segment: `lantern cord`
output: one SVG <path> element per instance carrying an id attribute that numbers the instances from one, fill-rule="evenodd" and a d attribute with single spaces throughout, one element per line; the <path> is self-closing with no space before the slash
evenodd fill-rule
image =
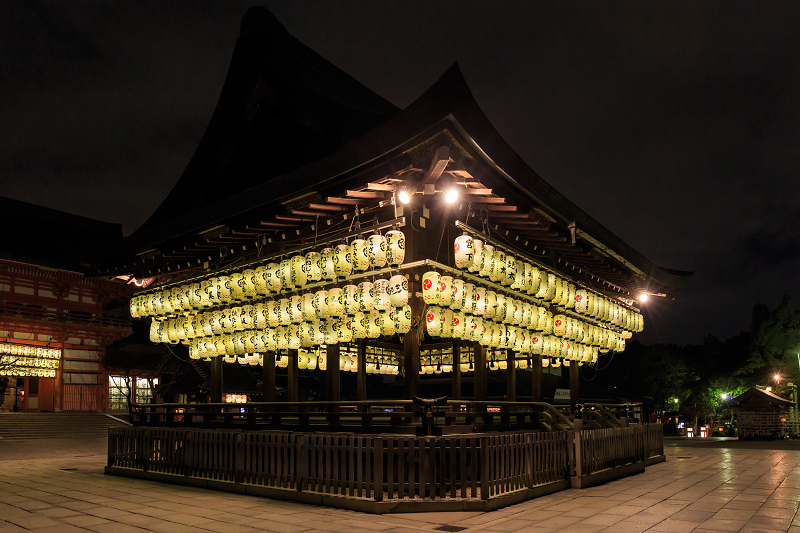
<path id="1" fill-rule="evenodd" d="M 613 359 L 613 358 L 616 353 L 615 351 L 611 351 L 611 357 L 608 362 L 604 367 L 600 368 L 596 366 L 594 366 L 595 373 L 593 377 L 592 378 L 588 378 L 584 377 L 585 381 L 590 381 L 594 380 L 597 376 L 597 373 L 601 370 L 605 370 L 610 364 Z"/>

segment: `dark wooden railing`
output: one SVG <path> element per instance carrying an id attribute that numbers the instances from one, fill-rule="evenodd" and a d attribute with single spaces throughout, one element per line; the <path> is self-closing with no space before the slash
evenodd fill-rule
<path id="1" fill-rule="evenodd" d="M 224 403 L 162 404 L 130 404 L 131 420 L 134 426 L 251 429 L 342 431 L 365 433 L 385 432 L 430 435 L 495 430 L 530 430 L 534 429 L 561 430 L 573 429 L 572 422 L 550 404 L 538 402 L 524 402 L 448 400 L 439 405 L 422 406 L 411 400 L 375 400 L 350 402 L 269 402 L 238 404 Z"/>

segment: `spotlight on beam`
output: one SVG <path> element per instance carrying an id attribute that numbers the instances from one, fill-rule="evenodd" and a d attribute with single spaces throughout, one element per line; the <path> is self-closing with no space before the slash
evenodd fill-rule
<path id="1" fill-rule="evenodd" d="M 410 196 L 408 192 L 404 189 L 403 189 L 399 191 L 398 197 L 401 203 L 405 204 L 409 204 L 410 202 Z"/>
<path id="2" fill-rule="evenodd" d="M 458 191 L 455 189 L 451 189 L 447 191 L 445 199 L 447 203 L 453 203 L 457 200 L 458 196 Z"/>
<path id="3" fill-rule="evenodd" d="M 643 303 L 647 301 L 648 297 L 648 294 L 646 293 L 641 293 L 639 296 L 639 300 Z"/>

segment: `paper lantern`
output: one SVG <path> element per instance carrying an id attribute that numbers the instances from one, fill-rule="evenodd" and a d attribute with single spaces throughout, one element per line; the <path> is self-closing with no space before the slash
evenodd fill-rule
<path id="1" fill-rule="evenodd" d="M 153 320 L 150 325 L 149 336 L 150 341 L 156 343 L 160 342 L 161 335 L 158 329 L 163 326 L 161 326 L 162 322 L 155 320 Z"/>
<path id="2" fill-rule="evenodd" d="M 493 264 L 489 272 L 489 279 L 494 282 L 501 283 L 507 278 L 506 269 L 506 254 L 500 250 L 496 250 Z"/>
<path id="3" fill-rule="evenodd" d="M 489 346 L 493 348 L 499 347 L 501 342 L 501 331 L 502 333 L 501 324 L 494 323 L 487 326 L 490 330 L 490 337 Z"/>
<path id="4" fill-rule="evenodd" d="M 342 288 L 342 294 L 343 314 L 352 315 L 359 310 L 358 295 L 358 286 L 349 283 Z"/>
<path id="5" fill-rule="evenodd" d="M 507 298 L 503 293 L 497 293 L 495 297 L 496 298 L 497 306 L 496 304 L 493 320 L 499 322 L 504 320 L 507 312 L 508 303 Z"/>
<path id="6" fill-rule="evenodd" d="M 232 297 L 231 280 L 229 276 L 220 276 L 216 278 L 217 280 L 217 293 L 221 304 L 227 304 L 232 301 Z"/>
<path id="7" fill-rule="evenodd" d="M 324 248 L 320 254 L 320 263 L 319 263 L 323 279 L 330 280 L 336 280 L 336 275 L 335 260 L 336 254 L 334 248 Z"/>
<path id="8" fill-rule="evenodd" d="M 453 277 L 445 275 L 440 275 L 440 299 L 439 304 L 442 306 L 451 306 L 453 302 Z"/>
<path id="9" fill-rule="evenodd" d="M 452 283 L 453 291 L 453 298 L 452 303 L 450 307 L 454 310 L 459 310 L 464 308 L 465 286 L 465 282 L 461 279 L 454 279 Z M 471 309 L 464 309 L 465 312 L 471 312 Z"/>
<path id="10" fill-rule="evenodd" d="M 446 308 L 441 308 L 442 310 L 441 314 L 442 318 L 442 337 L 447 338 L 453 338 L 453 310 Z"/>
<path id="11" fill-rule="evenodd" d="M 306 265 L 304 256 L 300 255 L 295 255 L 290 260 L 290 271 L 292 284 L 296 287 L 304 287 L 308 282 L 308 277 L 306 271 Z"/>
<path id="12" fill-rule="evenodd" d="M 475 285 L 471 283 L 465 283 L 463 292 L 464 296 L 462 302 L 463 306 L 463 310 L 468 313 L 474 314 L 475 289 Z"/>
<path id="13" fill-rule="evenodd" d="M 307 348 L 312 346 L 314 338 L 313 333 L 313 327 L 311 322 L 305 321 L 298 325 L 298 333 L 301 347 Z"/>
<path id="14" fill-rule="evenodd" d="M 391 277 L 389 281 L 389 296 L 391 305 L 395 307 L 402 307 L 408 304 L 409 299 L 408 286 L 408 281 L 406 277 L 398 274 Z"/>
<path id="15" fill-rule="evenodd" d="M 404 261 L 405 257 L 405 236 L 400 230 L 392 230 L 386 233 L 386 253 L 387 263 L 391 266 L 401 265 Z"/>
<path id="16" fill-rule="evenodd" d="M 230 294 L 231 300 L 240 301 L 245 299 L 243 284 L 243 277 L 241 273 L 232 273 L 228 279 L 228 286 L 230 289 Z"/>
<path id="17" fill-rule="evenodd" d="M 278 292 L 282 290 L 283 286 L 280 265 L 274 262 L 272 262 L 266 265 L 266 271 L 264 274 L 265 279 L 268 287 L 271 292 Z"/>
<path id="18" fill-rule="evenodd" d="M 505 276 L 501 283 L 505 286 L 513 286 L 518 281 L 517 274 L 518 268 L 518 264 L 516 258 L 509 254 L 505 254 Z"/>
<path id="19" fill-rule="evenodd" d="M 471 264 L 468 268 L 469 271 L 475 273 L 479 272 L 482 266 L 483 262 L 483 250 L 484 244 L 482 240 L 478 239 L 473 239 L 473 259 Z"/>
<path id="20" fill-rule="evenodd" d="M 318 368 L 322 371 L 326 371 L 327 369 L 327 354 L 322 354 L 324 353 L 319 352 L 317 359 L 317 364 Z"/>
<path id="21" fill-rule="evenodd" d="M 388 310 L 391 306 L 389 295 L 389 291 L 390 283 L 388 279 L 377 279 L 373 285 L 373 295 L 374 307 L 376 310 L 383 311 Z"/>
<path id="22" fill-rule="evenodd" d="M 381 335 L 391 336 L 395 334 L 396 330 L 394 315 L 397 312 L 402 312 L 402 310 L 397 310 L 396 312 L 394 308 L 383 311 L 378 311 L 380 318 L 380 327 Z"/>
<path id="23" fill-rule="evenodd" d="M 253 282 L 255 289 L 257 295 L 268 295 L 270 292 L 270 288 L 268 283 L 267 274 L 267 270 L 266 266 L 260 266 L 255 268 L 253 274 Z"/>
<path id="24" fill-rule="evenodd" d="M 497 301 L 497 295 L 494 291 L 488 290 L 485 293 L 485 297 L 486 301 L 485 306 L 485 312 L 483 317 L 487 319 L 492 319 L 496 316 L 498 302 Z"/>
<path id="25" fill-rule="evenodd" d="M 139 303 L 139 297 L 135 297 L 130 300 L 129 304 L 129 308 L 130 314 L 132 318 L 140 318 Z"/>
<path id="26" fill-rule="evenodd" d="M 292 282 L 292 267 L 290 258 L 285 258 L 280 261 L 278 273 L 279 278 L 283 289 L 290 290 L 294 289 L 294 285 Z"/>
<path id="27" fill-rule="evenodd" d="M 350 245 L 352 249 L 352 259 L 354 270 L 359 271 L 365 271 L 370 267 L 370 263 L 366 247 L 366 240 L 359 238 L 352 240 Z"/>
<path id="28" fill-rule="evenodd" d="M 242 307 L 241 319 L 245 330 L 246 329 L 254 329 L 255 325 L 256 315 L 256 309 L 254 305 L 246 305 Z"/>
<path id="29" fill-rule="evenodd" d="M 432 336 L 436 337 L 440 337 L 442 332 L 442 319 L 441 308 L 434 306 L 429 306 L 425 315 L 425 324 L 427 333 Z"/>
<path id="30" fill-rule="evenodd" d="M 315 310 L 314 303 L 315 293 L 306 293 L 302 295 L 301 312 L 301 316 L 303 321 L 309 322 L 317 318 Z"/>
<path id="31" fill-rule="evenodd" d="M 330 317 L 328 302 L 328 295 L 327 291 L 323 289 L 314 293 L 312 301 L 315 315 L 316 318 L 322 320 L 326 319 Z"/>
<path id="32" fill-rule="evenodd" d="M 283 298 L 276 301 L 276 312 L 277 316 L 278 324 L 282 326 L 288 325 L 291 321 L 290 303 L 287 298 Z"/>
<path id="33" fill-rule="evenodd" d="M 258 292 L 256 286 L 256 275 L 254 269 L 245 269 L 242 273 L 242 285 L 244 292 L 244 296 L 247 298 L 252 298 L 256 296 Z"/>
<path id="34" fill-rule="evenodd" d="M 587 309 L 588 291 L 582 289 L 576 291 L 574 301 L 574 307 L 575 311 L 582 314 L 586 313 Z"/>
<path id="35" fill-rule="evenodd" d="M 245 328 L 242 319 L 242 307 L 234 307 L 227 310 L 229 313 L 233 331 L 243 331 Z"/>
<path id="36" fill-rule="evenodd" d="M 328 291 L 328 310 L 331 317 L 340 317 L 344 312 L 344 306 L 342 289 L 335 287 Z"/>
<path id="37" fill-rule="evenodd" d="M 334 251 L 333 260 L 334 268 L 338 277 L 346 277 L 353 273 L 353 250 L 348 244 L 337 244 Z"/>
<path id="38" fill-rule="evenodd" d="M 435 305 L 440 302 L 440 276 L 438 272 L 432 271 L 428 271 L 423 274 L 422 281 L 422 289 L 423 299 L 426 304 Z"/>
<path id="39" fill-rule="evenodd" d="M 478 271 L 478 275 L 485 277 L 489 277 L 491 270 L 492 270 L 495 258 L 495 250 L 493 246 L 484 242 L 481 254 L 481 262 Z"/>
<path id="40" fill-rule="evenodd" d="M 345 315 L 335 322 L 338 340 L 341 343 L 346 343 L 351 342 L 353 338 L 353 334 L 352 327 L 353 317 L 347 316 Z"/>
<path id="41" fill-rule="evenodd" d="M 523 302 L 515 298 L 512 302 L 513 309 L 511 315 L 511 319 L 510 323 L 517 326 L 522 323 L 523 313 Z"/>
<path id="42" fill-rule="evenodd" d="M 314 345 L 320 345 L 325 344 L 325 334 L 327 327 L 327 321 L 317 320 L 312 323 L 312 341 Z M 321 365 L 319 369 L 324 370 Z"/>
<path id="43" fill-rule="evenodd" d="M 322 280 L 322 270 L 320 265 L 321 259 L 321 255 L 314 251 L 312 251 L 305 254 L 303 258 L 305 274 L 306 274 L 307 282 L 316 282 Z"/>
<path id="44" fill-rule="evenodd" d="M 386 245 L 384 237 L 378 233 L 368 236 L 365 250 L 370 266 L 374 268 L 383 268 L 386 264 L 387 260 L 386 255 Z"/>
<path id="45" fill-rule="evenodd" d="M 402 306 L 404 307 L 394 309 L 395 332 L 399 334 L 406 334 L 411 330 L 412 322 L 412 311 L 409 305 Z"/>
<path id="46" fill-rule="evenodd" d="M 502 323 L 507 324 L 512 324 L 513 322 L 516 309 L 515 302 L 511 297 L 507 296 L 504 298 L 505 306 L 505 314 L 502 320 Z"/>
<path id="47" fill-rule="evenodd" d="M 487 291 L 484 287 L 475 287 L 473 291 L 473 297 L 472 314 L 479 316 L 484 316 L 486 313 L 486 309 L 487 299 L 486 295 Z"/>
<path id="48" fill-rule="evenodd" d="M 365 281 L 358 284 L 357 289 L 357 310 L 364 311 L 368 311 L 375 309 L 374 284 L 368 281 Z M 388 294 L 387 296 L 387 304 L 388 302 Z"/>
<path id="49" fill-rule="evenodd" d="M 453 311 L 452 328 L 452 334 L 453 338 L 459 339 L 463 339 L 465 336 L 465 314 L 461 311 Z"/>
<path id="50" fill-rule="evenodd" d="M 309 370 L 313 370 L 317 368 L 318 360 L 318 358 L 316 354 L 312 352 L 308 354 L 308 358 L 307 369 Z"/>
<path id="51" fill-rule="evenodd" d="M 365 323 L 365 313 L 360 311 L 355 313 L 351 322 L 351 326 L 354 339 L 364 339 L 367 335 L 367 331 Z"/>
<path id="52" fill-rule="evenodd" d="M 474 242 L 472 237 L 466 233 L 455 238 L 454 247 L 455 266 L 459 269 L 469 269 L 473 263 L 475 254 L 474 249 Z"/>
<path id="53" fill-rule="evenodd" d="M 380 312 L 374 310 L 364 313 L 366 320 L 366 328 L 367 338 L 372 338 L 374 339 L 380 337 L 380 330 L 381 322 Z"/>
<path id="54" fill-rule="evenodd" d="M 296 294 L 289 299 L 290 303 L 290 310 L 291 322 L 294 324 L 298 324 L 303 321 L 302 310 L 302 297 Z"/>

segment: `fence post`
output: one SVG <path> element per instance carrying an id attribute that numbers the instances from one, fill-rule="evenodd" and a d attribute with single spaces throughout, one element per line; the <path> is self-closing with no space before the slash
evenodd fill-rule
<path id="1" fill-rule="evenodd" d="M 233 477 L 233 482 L 242 482 L 244 478 L 244 466 L 245 458 L 243 436 L 241 432 L 237 432 L 234 436 L 234 454 Z"/>
<path id="2" fill-rule="evenodd" d="M 151 429 L 144 429 L 142 432 L 142 470 L 146 472 L 149 470 L 150 463 L 153 450 L 153 445 L 151 437 Z"/>
<path id="3" fill-rule="evenodd" d="M 372 446 L 374 457 L 373 475 L 374 477 L 374 500 L 378 502 L 382 501 L 384 497 L 383 476 L 383 456 L 384 442 L 382 436 L 377 436 L 374 441 L 374 445 Z"/>
<path id="4" fill-rule="evenodd" d="M 108 428 L 107 457 L 107 466 L 113 466 L 116 461 L 116 455 L 114 451 L 115 443 L 117 439 L 117 435 L 116 428 Z"/>
<path id="5" fill-rule="evenodd" d="M 296 446 L 299 446 L 299 450 L 296 456 L 297 458 L 297 464 L 295 469 L 296 483 L 296 489 L 299 491 L 306 491 L 308 486 L 309 464 L 309 454 L 308 435 L 304 434 L 302 435 L 296 435 Z"/>
<path id="6" fill-rule="evenodd" d="M 185 429 L 183 437 L 184 454 L 183 475 L 186 476 L 190 476 L 193 470 L 194 456 L 194 429 Z"/>
<path id="7" fill-rule="evenodd" d="M 487 436 L 480 436 L 480 480 L 481 500 L 489 500 L 489 444 Z"/>

